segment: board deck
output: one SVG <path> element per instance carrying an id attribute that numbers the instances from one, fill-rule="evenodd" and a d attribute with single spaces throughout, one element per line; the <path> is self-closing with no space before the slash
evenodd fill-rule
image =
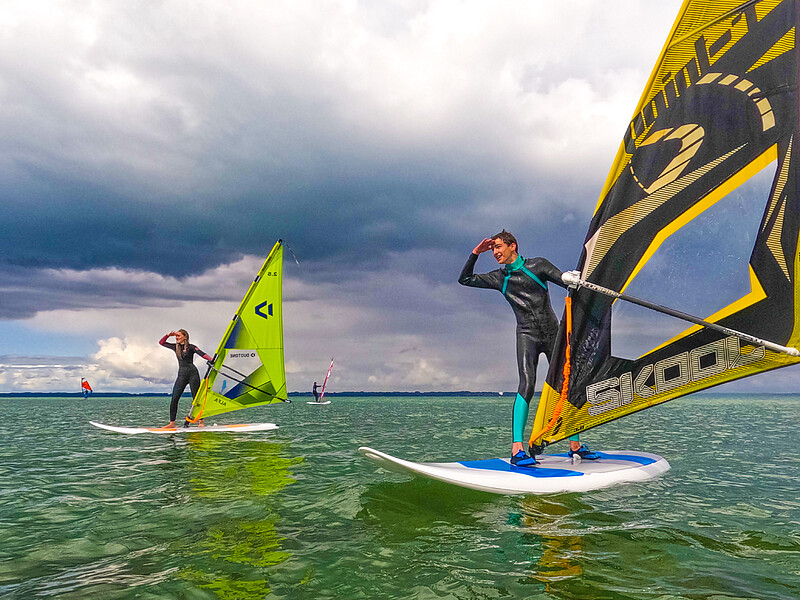
<path id="1" fill-rule="evenodd" d="M 217 432 L 230 433 L 243 433 L 248 432 L 273 430 L 278 428 L 277 424 L 269 423 L 235 424 L 219 425 L 212 425 L 201 427 L 191 426 L 193 427 L 124 427 L 116 426 L 90 421 L 93 426 L 109 431 L 124 434 L 141 434 L 145 433 L 160 434 L 203 433 Z"/>
<path id="2" fill-rule="evenodd" d="M 630 451 L 612 451 L 596 452 L 602 457 L 595 460 L 583 460 L 574 463 L 567 453 L 537 456 L 538 465 L 532 468 L 512 466 L 509 458 L 443 463 L 421 463 L 404 460 L 367 447 L 359 447 L 359 453 L 387 470 L 412 474 L 472 489 L 507 495 L 520 494 L 540 494 L 590 491 L 618 484 L 651 479 L 670 469 L 670 465 L 663 457 L 649 453 Z"/>
<path id="3" fill-rule="evenodd" d="M 328 401 L 319 402 L 313 401 L 308 401 L 307 404 L 316 405 L 328 405 L 332 402 Z"/>

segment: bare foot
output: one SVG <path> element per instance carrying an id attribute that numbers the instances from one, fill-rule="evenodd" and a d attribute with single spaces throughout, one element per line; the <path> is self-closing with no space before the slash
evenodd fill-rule
<path id="1" fill-rule="evenodd" d="M 162 428 L 163 429 L 171 428 L 175 428 L 175 421 L 170 421 L 170 423 Z"/>
<path id="2" fill-rule="evenodd" d="M 204 427 L 204 421 L 202 418 L 198 423 L 197 427 Z"/>

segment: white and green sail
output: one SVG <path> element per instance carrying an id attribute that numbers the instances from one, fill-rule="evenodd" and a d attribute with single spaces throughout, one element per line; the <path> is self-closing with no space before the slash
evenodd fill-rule
<path id="1" fill-rule="evenodd" d="M 287 401 L 283 338 L 282 297 L 283 244 L 280 239 L 272 249 L 248 290 L 222 338 L 210 368 L 195 397 L 188 420 L 194 422 L 202 418 L 254 406 Z"/>

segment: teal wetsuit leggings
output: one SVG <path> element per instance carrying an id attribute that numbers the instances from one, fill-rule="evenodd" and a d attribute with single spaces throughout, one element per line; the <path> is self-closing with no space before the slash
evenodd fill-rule
<path id="1" fill-rule="evenodd" d="M 544 354 L 550 362 L 553 343 L 552 340 L 542 340 L 524 328 L 517 328 L 516 345 L 519 380 L 518 391 L 513 406 L 512 429 L 514 442 L 522 442 L 529 411 L 529 405 L 534 394 L 539 355 Z"/>

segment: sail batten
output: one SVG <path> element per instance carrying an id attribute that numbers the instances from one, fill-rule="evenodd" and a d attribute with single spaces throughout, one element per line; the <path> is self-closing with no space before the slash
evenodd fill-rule
<path id="1" fill-rule="evenodd" d="M 797 26 L 800 3 L 796 0 L 685 0 L 626 131 L 598 201 L 577 268 L 588 285 L 571 292 L 572 331 L 568 341 L 563 321 L 536 416 L 531 444 L 543 446 L 632 413 L 713 386 L 799 362 L 796 348 L 800 342 L 798 241 L 800 237 L 800 173 L 796 145 L 799 107 Z M 711 318 L 688 320 L 697 324 L 676 336 L 661 340 L 634 360 L 611 355 L 611 338 L 620 334 L 612 321 L 612 304 L 659 254 L 662 243 L 713 205 L 724 207 L 728 196 L 770 164 L 777 164 L 769 195 L 747 199 L 764 207 L 758 229 L 747 234 L 755 242 L 741 281 L 750 283 L 750 292 L 729 305 L 709 310 Z M 611 292 L 610 297 L 586 288 L 594 286 Z M 569 353 L 571 363 L 566 383 L 564 365 Z M 668 289 L 668 279 L 658 283 Z"/>

